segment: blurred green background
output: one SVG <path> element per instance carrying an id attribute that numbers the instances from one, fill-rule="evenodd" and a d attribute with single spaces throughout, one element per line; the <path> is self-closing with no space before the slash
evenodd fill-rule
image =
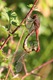
<path id="1" fill-rule="evenodd" d="M 34 51 L 29 54 L 26 55 L 25 58 L 26 65 L 28 72 L 32 70 L 36 67 L 53 58 L 53 0 L 38 0 L 37 6 L 35 8 L 34 13 L 35 13 L 39 16 L 40 20 L 39 39 L 40 37 L 40 48 L 41 46 L 40 52 L 37 53 L 35 52 Z M 4 40 L 8 37 L 9 33 L 10 31 L 10 33 L 19 25 L 22 20 L 26 15 L 27 13 L 30 9 L 34 2 L 34 0 L 0 0 L 0 46 L 2 45 Z M 20 76 L 15 79 L 12 76 L 12 74 L 9 74 L 8 80 L 20 80 L 21 76 L 22 74 L 23 76 L 24 71 L 21 66 L 23 65 L 21 63 L 21 65 L 17 63 L 21 55 L 22 57 L 23 53 L 25 53 L 24 49 L 23 48 L 23 43 L 26 36 L 29 32 L 28 31 L 26 28 L 27 27 L 23 25 L 20 29 L 16 31 L 13 35 L 11 33 L 12 37 L 5 46 L 3 50 L 0 50 L 0 70 L 3 67 L 5 67 L 5 70 L 1 73 L 0 74 L 0 78 L 1 80 L 5 79 L 5 77 L 7 73 L 8 69 L 7 68 L 11 61 L 14 53 L 16 49 L 18 41 L 19 41 L 20 37 L 22 34 L 22 33 L 24 29 L 24 34 L 22 39 L 20 43 L 21 43 L 20 45 L 16 56 L 18 57 L 15 58 L 15 62 L 12 66 L 13 70 L 15 73 L 15 74 L 19 74 Z M 36 73 L 40 75 L 40 76 L 31 75 L 25 78 L 27 79 L 24 80 L 53 80 L 53 65 L 52 63 L 50 64 L 45 67 L 44 67 L 38 71 L 34 72 Z M 9 56 L 8 57 L 7 59 L 6 57 L 7 53 L 8 55 L 9 50 L 9 48 L 11 52 Z M 16 65 L 18 65 L 17 68 L 17 70 L 16 69 Z M 10 11 L 11 9 L 12 11 L 12 12 Z M 39 11 L 40 13 L 37 12 Z M 20 68 L 20 71 L 18 71 L 19 70 Z M 33 36 L 32 38 L 34 38 Z M 31 42 L 32 44 L 32 41 Z"/>

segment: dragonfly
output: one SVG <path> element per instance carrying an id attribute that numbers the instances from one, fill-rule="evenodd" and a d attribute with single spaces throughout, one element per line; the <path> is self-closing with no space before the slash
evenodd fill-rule
<path id="1" fill-rule="evenodd" d="M 27 53 L 28 51 L 28 53 L 33 51 L 38 52 L 40 51 L 40 47 L 39 36 L 39 32 L 40 22 L 39 18 L 37 14 L 34 14 L 31 18 L 31 16 L 27 18 L 25 23 L 26 25 L 26 27 L 29 31 L 29 33 L 26 37 L 23 44 L 23 48 L 24 48 Z M 35 41 L 37 45 L 38 46 L 33 46 L 30 48 L 29 49 L 27 43 L 30 36 L 32 36 L 33 33 L 35 33 L 36 37 L 36 41 Z M 33 42 L 32 41 L 32 43 L 33 43 Z"/>

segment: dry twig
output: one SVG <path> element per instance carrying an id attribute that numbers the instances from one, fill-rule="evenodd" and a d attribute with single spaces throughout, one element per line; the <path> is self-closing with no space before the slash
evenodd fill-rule
<path id="1" fill-rule="evenodd" d="M 21 80 L 23 80 L 28 76 L 32 74 L 37 70 L 38 70 L 47 65 L 53 62 L 53 59 L 52 59 L 47 62 L 39 66 L 30 72 L 29 72 L 21 78 L 23 79 Z"/>

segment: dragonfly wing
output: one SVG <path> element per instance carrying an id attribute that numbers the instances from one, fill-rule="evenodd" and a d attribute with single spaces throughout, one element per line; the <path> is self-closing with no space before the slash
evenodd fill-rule
<path id="1" fill-rule="evenodd" d="M 32 31 L 34 29 L 34 25 L 33 20 L 26 20 L 26 28 L 30 31 Z"/>

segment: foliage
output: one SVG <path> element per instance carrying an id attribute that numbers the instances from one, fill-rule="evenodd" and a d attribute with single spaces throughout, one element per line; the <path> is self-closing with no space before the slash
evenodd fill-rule
<path id="1" fill-rule="evenodd" d="M 12 64 L 12 68 L 15 74 L 18 74 L 18 77 L 13 78 L 11 73 L 10 72 L 8 79 L 9 80 L 20 80 L 21 76 L 24 74 L 24 70 L 22 68 L 23 68 L 22 60 L 20 58 L 25 52 L 23 48 L 23 43 L 25 38 L 29 32 L 24 23 L 13 35 L 11 34 L 14 29 L 17 28 L 22 20 L 26 15 L 29 10 L 33 5 L 34 0 L 11 0 L 13 1 L 9 0 L 0 0 L 0 46 L 2 45 L 5 40 L 8 36 L 10 33 L 11 37 L 11 38 L 5 46 L 3 50 L 0 50 L 0 71 L 4 66 L 5 68 L 5 70 L 0 74 L 0 78 L 1 80 L 5 78 L 8 71 L 8 66 L 11 62 L 15 51 L 18 45 L 17 44 L 22 34 L 22 33 L 24 29 L 24 34 L 20 43 L 22 43 L 19 46 L 18 51 L 16 55 L 14 63 Z M 51 0 L 39 0 L 38 4 L 37 2 L 37 7 L 35 7 L 35 11 L 34 9 L 33 14 L 35 13 L 38 14 L 38 15 L 40 19 L 40 30 L 39 34 L 40 42 L 41 49 L 40 52 L 36 53 L 37 52 L 33 51 L 29 54 L 25 54 L 24 59 L 26 63 L 27 70 L 30 71 L 34 69 L 36 67 L 53 58 L 53 1 Z M 25 80 L 52 80 L 53 78 L 53 67 L 52 69 L 53 64 L 51 64 L 43 68 L 39 71 L 35 72 L 36 74 L 40 74 L 41 76 L 32 75 L 27 77 L 26 78 Z M 33 41 L 35 37 L 33 36 L 29 38 L 28 46 L 29 45 L 31 46 Z M 20 67 L 21 69 L 18 71 L 15 70 L 19 70 L 15 68 L 17 68 L 18 65 L 18 67 L 18 69 L 21 64 L 22 67 Z M 20 64 L 17 64 L 19 63 L 20 61 Z M 10 54 L 9 52 L 10 49 Z M 8 55 L 9 54 L 11 55 Z M 44 79 L 43 78 L 44 76 Z"/>

